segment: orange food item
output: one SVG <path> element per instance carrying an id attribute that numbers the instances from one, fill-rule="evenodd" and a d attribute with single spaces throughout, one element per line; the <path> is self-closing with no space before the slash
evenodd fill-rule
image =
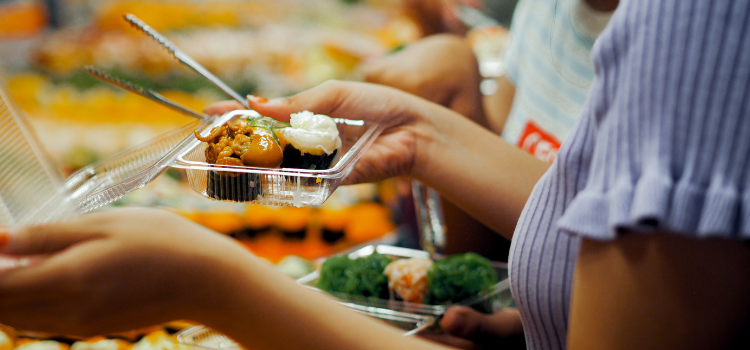
<path id="1" fill-rule="evenodd" d="M 247 226 L 251 229 L 262 229 L 271 227 L 276 219 L 276 215 L 278 215 L 279 210 L 264 206 L 260 205 L 247 205 L 244 215 L 244 219 Z"/>
<path id="2" fill-rule="evenodd" d="M 47 17 L 45 8 L 40 2 L 21 2 L 12 4 L 0 5 L 0 38 L 18 38 L 30 36 L 43 30 L 47 23 Z"/>
<path id="3" fill-rule="evenodd" d="M 19 339 L 16 343 L 16 350 L 69 350 L 70 346 L 67 344 L 55 341 L 47 340 L 27 339 Z"/>
<path id="4" fill-rule="evenodd" d="M 351 210 L 350 219 L 344 230 L 346 238 L 353 243 L 362 243 L 382 236 L 389 232 L 393 231 L 395 227 L 390 220 L 388 209 L 381 205 L 371 202 L 355 205 Z"/>
<path id="5" fill-rule="evenodd" d="M 229 122 L 221 126 L 213 128 L 207 137 L 203 137 L 195 130 L 195 135 L 197 139 L 208 144 L 205 151 L 206 163 L 215 164 L 276 168 L 281 165 L 283 158 L 283 152 L 280 146 L 271 135 L 255 133 L 245 120 L 240 119 L 234 122 Z"/>
<path id="6" fill-rule="evenodd" d="M 0 350 L 10 350 L 14 349 L 15 339 L 15 331 L 11 328 L 0 325 Z"/>
<path id="7" fill-rule="evenodd" d="M 433 263 L 431 259 L 415 258 L 403 259 L 396 260 L 387 265 L 383 273 L 388 276 L 388 281 L 389 289 L 395 291 L 404 301 L 416 303 L 422 303 L 424 298 L 428 292 L 428 286 L 427 273 L 431 268 Z"/>
<path id="8" fill-rule="evenodd" d="M 314 213 L 312 209 L 305 207 L 299 208 L 285 207 L 280 209 L 276 218 L 275 225 L 277 228 L 283 231 L 297 231 L 305 229 L 308 225 Z"/>
<path id="9" fill-rule="evenodd" d="M 244 220 L 242 216 L 238 214 L 225 212 L 217 212 L 213 213 L 201 213 L 199 223 L 208 228 L 220 233 L 227 234 L 231 232 L 239 230 L 244 227 Z"/>
<path id="10" fill-rule="evenodd" d="M 350 220 L 350 211 L 347 209 L 336 210 L 328 209 L 321 209 L 319 212 L 320 221 L 323 227 L 326 229 L 334 231 L 343 231 L 345 227 Z"/>
<path id="11" fill-rule="evenodd" d="M 249 144 L 245 151 L 241 156 L 241 160 L 245 165 L 250 166 L 273 168 L 279 167 L 283 159 L 283 153 L 280 147 L 270 135 L 264 135 L 255 134 L 251 135 Z M 235 144 L 237 143 L 237 139 L 235 139 Z"/>

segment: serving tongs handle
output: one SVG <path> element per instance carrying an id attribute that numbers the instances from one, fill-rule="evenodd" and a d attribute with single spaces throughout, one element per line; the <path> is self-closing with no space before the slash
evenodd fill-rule
<path id="1" fill-rule="evenodd" d="M 95 78 L 106 83 L 119 87 L 125 90 L 129 91 L 173 109 L 179 112 L 199 120 L 206 120 L 208 116 L 194 111 L 172 101 L 155 91 L 150 89 L 146 89 L 128 82 L 123 81 L 97 70 L 91 66 L 87 66 L 85 68 L 90 75 Z"/>
<path id="2" fill-rule="evenodd" d="M 131 25 L 149 36 L 156 41 L 170 53 L 173 57 L 205 78 L 227 95 L 242 104 L 245 108 L 249 109 L 249 105 L 246 99 L 242 98 L 239 94 L 228 86 L 217 77 L 184 52 L 158 32 L 137 17 L 131 14 L 123 16 Z"/>

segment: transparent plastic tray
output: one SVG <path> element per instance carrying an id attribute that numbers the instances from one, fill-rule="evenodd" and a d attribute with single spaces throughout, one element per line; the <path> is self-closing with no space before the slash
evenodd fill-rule
<path id="1" fill-rule="evenodd" d="M 178 152 L 190 143 L 194 131 L 209 122 L 196 121 L 187 125 L 162 135 L 130 150 L 123 152 L 81 169 L 69 177 L 65 182 L 65 188 L 70 194 L 70 198 L 78 205 L 80 212 L 88 212 L 117 200 L 130 192 L 145 186 L 165 171 L 177 156 Z"/>
<path id="2" fill-rule="evenodd" d="M 175 158 L 178 150 L 190 140 L 193 131 L 209 121 L 197 121 L 163 135 L 133 149 L 108 158 L 78 171 L 65 180 L 48 157 L 27 119 L 13 101 L 6 88 L 0 82 L 0 226 L 28 225 L 67 219 L 110 203 L 130 192 L 146 185 L 162 173 Z"/>
<path id="3" fill-rule="evenodd" d="M 317 205 L 325 201 L 351 171 L 355 162 L 382 130 L 361 121 L 336 119 L 342 139 L 342 155 L 333 168 L 325 170 L 277 169 L 219 166 L 205 163 L 203 152 L 206 146 L 192 135 L 194 131 L 205 132 L 228 121 L 245 116 L 258 116 L 257 112 L 247 110 L 230 112 L 220 117 L 203 121 L 196 121 L 158 137 L 146 143 L 81 169 L 65 180 L 49 158 L 30 125 L 0 81 L 0 226 L 37 224 L 70 218 L 106 205 L 149 183 L 171 166 L 187 169 L 192 188 L 207 197 L 207 177 L 219 169 L 224 173 L 237 173 L 258 178 L 259 194 L 251 202 L 273 205 L 291 205 L 298 206 Z"/>
<path id="4" fill-rule="evenodd" d="M 437 318 L 441 317 L 451 305 L 465 305 L 485 313 L 490 313 L 508 307 L 515 307 L 510 290 L 508 278 L 507 264 L 493 262 L 493 266 L 497 274 L 499 282 L 489 290 L 453 304 L 435 305 L 421 304 L 395 300 L 388 300 L 356 296 L 340 293 L 331 293 L 342 302 L 415 314 L 432 316 Z M 393 259 L 400 259 L 417 257 L 422 258 L 429 258 L 429 254 L 425 251 L 385 245 L 367 245 L 348 254 L 351 259 L 367 256 L 376 252 L 387 256 Z M 319 271 L 317 270 L 297 280 L 298 283 L 316 290 L 320 290 L 315 287 L 320 276 Z"/>
<path id="5" fill-rule="evenodd" d="M 74 216 L 79 212 L 75 204 L 69 199 L 68 194 L 62 184 L 64 179 L 48 157 L 32 128 L 23 115 L 19 107 L 15 104 L 5 86 L 0 81 L 0 226 L 37 224 Z"/>
<path id="6" fill-rule="evenodd" d="M 330 169 L 318 170 L 283 168 L 263 168 L 210 164 L 205 161 L 206 144 L 196 139 L 180 151 L 172 166 L 186 169 L 190 184 L 194 190 L 207 198 L 217 200 L 279 206 L 312 206 L 322 204 L 343 181 L 346 176 L 353 170 L 354 165 L 371 143 L 375 140 L 382 130 L 377 124 L 371 124 L 358 120 L 335 119 L 342 142 L 341 156 Z M 229 121 L 246 116 L 256 116 L 257 112 L 240 110 L 228 113 L 210 124 L 202 127 L 199 132 L 205 136 L 213 127 L 220 126 Z"/>

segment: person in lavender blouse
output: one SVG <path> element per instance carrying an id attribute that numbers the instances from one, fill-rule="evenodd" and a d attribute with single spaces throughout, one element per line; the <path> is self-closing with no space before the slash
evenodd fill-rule
<path id="1" fill-rule="evenodd" d="M 372 181 L 396 175 L 410 175 L 432 186 L 498 231 L 514 231 L 510 270 L 513 293 L 519 308 L 529 349 L 699 349 L 748 348 L 750 305 L 750 249 L 745 242 L 750 238 L 750 34 L 750 2 L 742 0 L 623 0 L 592 52 L 596 76 L 580 118 L 551 167 L 443 107 L 393 89 L 359 83 L 331 82 L 289 98 L 269 100 L 250 98 L 251 106 L 261 113 L 281 119 L 298 110 L 383 122 L 388 128 L 356 166 L 349 182 Z M 0 236 L 1 253 L 13 256 L 44 254 L 0 274 L 0 322 L 26 329 L 78 334 L 106 333 L 181 318 L 199 321 L 222 331 L 250 348 L 436 349 L 439 345 L 408 337 L 294 284 L 232 241 L 171 214 L 153 210 L 118 210 L 87 215 L 63 223 L 7 229 Z M 210 107 L 209 113 L 237 107 L 230 103 Z M 481 152 L 489 144 L 497 149 L 493 152 Z"/>

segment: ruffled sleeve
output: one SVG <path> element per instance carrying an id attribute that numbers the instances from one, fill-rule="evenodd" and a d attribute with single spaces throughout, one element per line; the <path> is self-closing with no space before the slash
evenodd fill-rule
<path id="1" fill-rule="evenodd" d="M 694 237 L 714 237 L 750 240 L 750 1 L 663 1 L 635 0 L 621 3 L 626 9 L 619 9 L 595 46 L 592 55 L 596 71 L 596 77 L 582 116 L 587 119 L 592 138 L 586 182 L 567 207 L 558 222 L 559 229 L 571 234 L 599 240 L 614 239 L 623 229 L 644 232 L 660 229 Z"/>

